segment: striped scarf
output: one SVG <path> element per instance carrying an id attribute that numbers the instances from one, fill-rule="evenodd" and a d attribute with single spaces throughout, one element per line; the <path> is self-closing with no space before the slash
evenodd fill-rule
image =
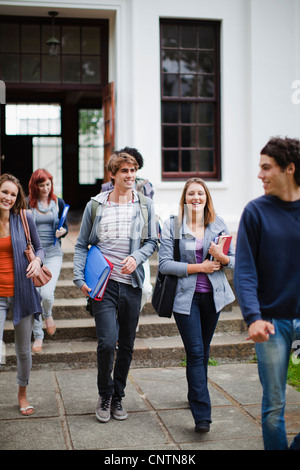
<path id="1" fill-rule="evenodd" d="M 13 310 L 13 322 L 15 326 L 20 322 L 21 318 L 25 317 L 30 314 L 34 314 L 37 319 L 42 311 L 41 302 L 41 298 L 32 281 L 32 279 L 26 277 L 26 270 L 28 265 L 28 261 L 24 253 L 26 246 L 26 240 L 23 226 L 20 215 L 11 214 L 10 219 L 11 241 L 12 241 L 14 264 L 14 287 Z"/>

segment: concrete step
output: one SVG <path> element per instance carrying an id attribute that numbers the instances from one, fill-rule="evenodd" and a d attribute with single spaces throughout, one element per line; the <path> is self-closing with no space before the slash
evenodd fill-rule
<path id="1" fill-rule="evenodd" d="M 84 341 L 87 339 L 96 339 L 94 318 L 87 313 L 84 318 L 55 319 L 57 330 L 53 337 L 49 337 L 45 330 L 45 338 L 51 341 L 61 341 L 77 339 L 81 339 Z M 162 318 L 155 315 L 141 315 L 140 317 L 137 338 L 153 338 L 163 336 L 178 336 L 178 330 L 174 318 Z M 222 312 L 219 319 L 215 334 L 230 333 L 242 333 L 247 331 L 246 325 L 241 316 L 240 312 L 237 309 L 232 312 Z M 14 340 L 14 330 L 12 321 L 6 321 L 3 339 L 5 343 L 12 343 Z"/>
<path id="2" fill-rule="evenodd" d="M 65 368 L 96 367 L 96 354 L 97 342 L 91 339 L 85 341 L 79 340 L 61 341 L 45 340 L 42 352 L 38 354 L 33 354 L 33 369 L 44 368 Z M 167 336 L 163 336 L 155 338 L 137 338 L 135 342 L 135 347 L 133 356 L 132 367 L 170 367 L 179 366 L 185 357 L 185 353 L 181 338 L 177 335 L 171 337 Z M 241 334 L 223 333 L 221 335 L 215 334 L 211 345 L 210 354 L 218 363 L 243 362 L 251 360 L 254 355 L 254 346 L 252 342 L 246 340 L 246 333 Z M 6 349 L 5 353 L 6 361 L 1 370 L 9 370 L 16 367 L 16 358 L 13 344 L 10 343 L 5 345 Z"/>
<path id="3" fill-rule="evenodd" d="M 73 275 L 73 252 L 65 252 L 60 277 L 56 287 L 53 314 L 57 327 L 57 331 L 53 338 L 45 334 L 43 350 L 40 354 L 33 354 L 33 368 L 96 367 L 96 338 L 94 320 L 86 309 L 86 300 L 79 289 L 75 287 L 72 281 Z M 174 318 L 159 318 L 155 312 L 150 301 L 144 307 L 141 313 L 133 358 L 132 367 L 161 367 L 178 366 L 185 356 L 183 345 Z M 211 354 L 219 363 L 247 361 L 254 357 L 254 344 L 250 341 L 246 341 L 247 329 L 236 301 L 225 309 L 221 314 L 211 346 Z M 14 346 L 14 333 L 11 319 L 8 315 L 3 338 L 6 351 L 6 364 L 3 369 L 16 368 L 16 360 Z M 151 280 L 154 285 L 158 262 L 157 252 L 150 258 Z M 233 272 L 228 270 L 226 275 L 232 286 Z"/>

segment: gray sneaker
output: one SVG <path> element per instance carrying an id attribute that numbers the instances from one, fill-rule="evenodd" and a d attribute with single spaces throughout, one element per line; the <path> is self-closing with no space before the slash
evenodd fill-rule
<path id="1" fill-rule="evenodd" d="M 120 397 L 113 397 L 111 404 L 111 411 L 114 418 L 118 420 L 125 420 L 128 416 L 127 412 L 126 411 L 123 407 L 122 402 L 122 398 Z"/>
<path id="2" fill-rule="evenodd" d="M 96 409 L 96 415 L 97 419 L 101 422 L 105 422 L 109 421 L 111 414 L 111 405 L 112 397 L 108 395 L 104 396 L 99 396 L 99 397 Z"/>

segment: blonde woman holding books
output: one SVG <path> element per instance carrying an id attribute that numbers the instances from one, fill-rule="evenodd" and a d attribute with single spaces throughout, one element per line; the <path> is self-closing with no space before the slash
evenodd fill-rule
<path id="1" fill-rule="evenodd" d="M 234 301 L 234 296 L 226 278 L 223 268 L 233 268 L 235 258 L 232 243 L 227 254 L 224 254 L 222 248 L 214 243 L 215 238 L 222 233 L 229 234 L 228 230 L 224 222 L 215 212 L 211 196 L 205 182 L 198 178 L 191 178 L 186 183 L 181 197 L 178 220 L 179 226 L 179 241 L 180 261 L 174 261 L 175 226 L 176 218 L 171 218 L 165 222 L 162 232 L 159 256 L 159 269 L 164 274 L 170 274 L 178 276 L 178 280 L 173 307 L 174 316 L 186 350 L 187 362 L 188 398 L 195 423 L 195 432 L 206 432 L 210 431 L 211 415 L 211 406 L 209 393 L 207 385 L 207 370 L 210 345 L 220 312 L 225 306 Z M 210 261 L 211 256 L 215 259 Z"/>

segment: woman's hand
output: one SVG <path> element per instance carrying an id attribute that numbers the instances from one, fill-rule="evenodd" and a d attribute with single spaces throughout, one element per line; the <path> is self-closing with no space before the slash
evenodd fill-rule
<path id="1" fill-rule="evenodd" d="M 211 255 L 223 265 L 227 265 L 229 262 L 230 261 L 228 256 L 223 253 L 223 246 L 221 245 L 217 245 L 212 241 L 208 252 Z"/>
<path id="2" fill-rule="evenodd" d="M 201 267 L 201 271 L 199 272 L 207 273 L 205 274 L 216 272 L 214 271 L 219 271 L 222 267 L 221 263 L 218 261 L 211 261 L 207 259 L 204 262 L 199 265 Z"/>
<path id="3" fill-rule="evenodd" d="M 218 261 L 211 261 L 207 259 L 205 261 L 199 264 L 188 264 L 187 267 L 187 273 L 189 274 L 202 273 L 211 274 L 216 271 L 219 271 L 222 267 L 221 263 Z"/>
<path id="4" fill-rule="evenodd" d="M 66 230 L 65 228 L 61 227 L 61 228 L 56 230 L 55 235 L 56 238 L 60 238 L 65 235 L 67 231 Z"/>
<path id="5" fill-rule="evenodd" d="M 27 278 L 31 278 L 36 276 L 39 274 L 41 266 L 41 261 L 39 258 L 35 258 L 34 260 L 30 262 L 27 268 L 26 272 L 26 276 Z"/>

